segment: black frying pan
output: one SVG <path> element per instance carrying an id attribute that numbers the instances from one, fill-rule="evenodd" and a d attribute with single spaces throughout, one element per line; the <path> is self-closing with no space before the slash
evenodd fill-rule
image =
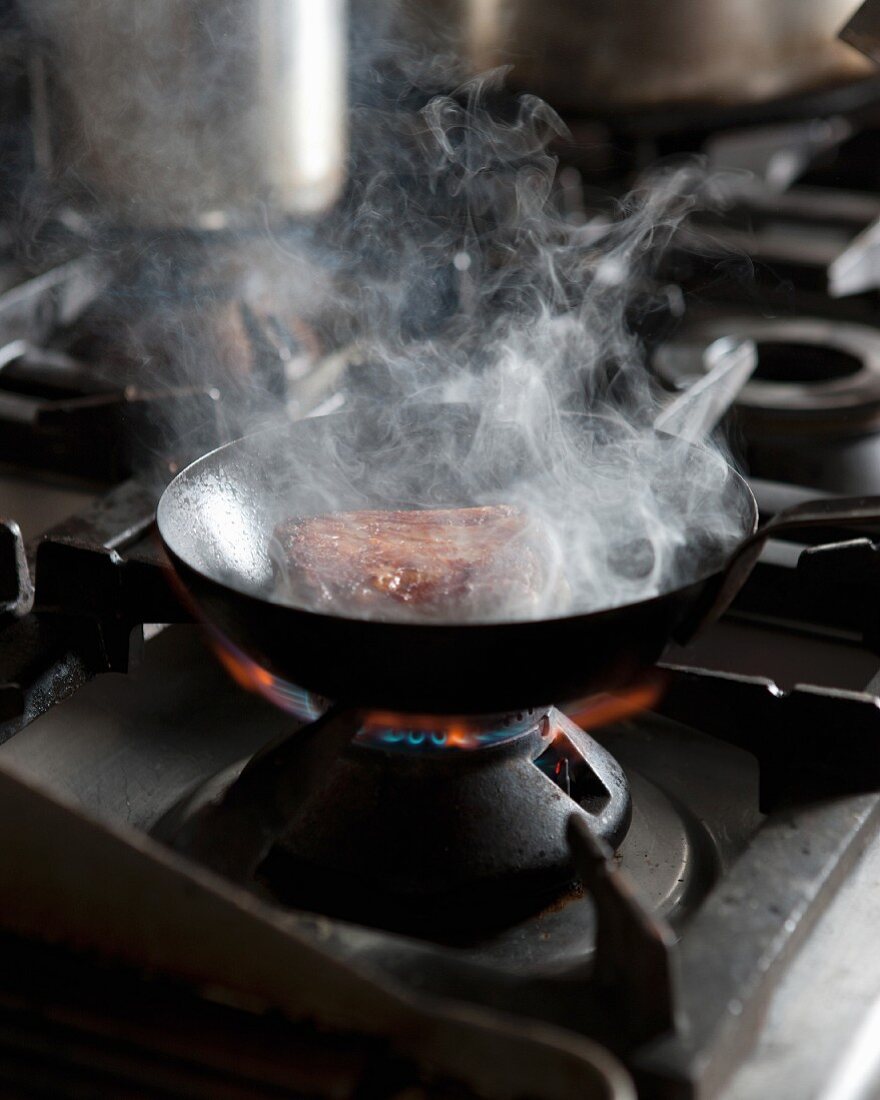
<path id="1" fill-rule="evenodd" d="M 271 532 L 280 520 L 327 510 L 322 471 L 345 460 L 350 498 L 339 500 L 339 485 L 333 483 L 336 507 L 365 507 L 357 469 L 374 474 L 393 448 L 393 428 L 349 414 L 333 414 L 245 437 L 202 457 L 178 475 L 165 490 L 158 507 L 158 529 L 177 575 L 208 621 L 254 661 L 277 676 L 330 699 L 356 705 L 420 713 L 499 713 L 551 702 L 561 703 L 625 685 L 657 660 L 670 638 L 682 640 L 726 609 L 753 566 L 768 535 L 784 530 L 833 524 L 880 523 L 880 498 L 818 501 L 791 509 L 757 532 L 757 507 L 747 483 L 731 468 L 726 479 L 724 505 L 741 525 L 741 541 L 731 556 L 693 562 L 686 584 L 652 598 L 607 610 L 540 621 L 439 625 L 368 620 L 311 612 L 278 601 L 273 595 L 272 565 L 268 551 Z M 416 412 L 427 462 L 438 446 L 446 447 L 446 473 L 436 486 L 437 504 L 465 505 L 473 501 L 459 497 L 448 440 L 468 440 L 472 415 L 457 406 Z M 507 449 L 501 446 L 496 467 L 485 471 L 486 485 L 500 487 L 522 467 L 520 447 L 514 430 Z M 406 505 L 406 486 L 398 485 L 393 499 L 368 502 L 373 507 Z M 693 462 L 718 462 L 718 456 L 693 445 Z"/>

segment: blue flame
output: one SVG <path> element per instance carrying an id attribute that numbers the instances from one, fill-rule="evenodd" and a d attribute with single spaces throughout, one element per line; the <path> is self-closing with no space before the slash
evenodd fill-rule
<path id="1" fill-rule="evenodd" d="M 283 709 L 309 721 L 313 721 L 320 717 L 326 709 L 326 705 L 321 705 L 311 693 L 291 683 L 275 678 L 271 689 L 270 698 Z"/>
<path id="2" fill-rule="evenodd" d="M 355 737 L 357 743 L 389 747 L 399 751 L 452 750 L 473 749 L 501 743 L 513 739 L 524 731 L 520 726 L 498 729 L 476 729 L 468 732 L 465 739 L 458 738 L 450 745 L 449 733 L 441 730 L 381 729 L 362 729 Z"/>

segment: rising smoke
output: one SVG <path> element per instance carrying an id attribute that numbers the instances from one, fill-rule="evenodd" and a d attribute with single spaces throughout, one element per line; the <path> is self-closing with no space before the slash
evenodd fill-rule
<path id="1" fill-rule="evenodd" d="M 601 609 L 643 599 L 715 569 L 742 531 L 742 516 L 730 513 L 728 466 L 718 449 L 698 450 L 654 433 L 653 423 L 666 398 L 653 383 L 631 318 L 648 307 L 651 277 L 679 225 L 696 206 L 715 201 L 714 184 L 695 163 L 655 171 L 603 219 L 575 225 L 559 209 L 554 191 L 557 162 L 548 147 L 566 129 L 550 106 L 533 96 L 503 97 L 503 72 L 493 72 L 413 106 L 416 92 L 355 112 L 352 182 L 346 201 L 313 245 L 335 269 L 340 306 L 359 318 L 358 350 L 347 401 L 359 428 L 356 448 L 343 438 L 306 478 L 321 487 L 316 509 L 504 504 L 521 509 L 543 542 L 544 582 L 528 604 L 474 608 L 479 618 L 540 617 Z M 304 599 L 276 545 L 274 552 L 282 599 Z M 342 615 L 364 613 L 323 591 L 315 605 Z M 419 615 L 419 608 L 383 605 L 382 617 Z M 295 496 L 278 502 L 279 515 L 296 512 Z M 339 431 L 352 435 L 352 420 L 339 420 Z"/>
<path id="2" fill-rule="evenodd" d="M 229 579 L 236 571 L 217 546 L 252 546 L 257 523 L 260 556 L 273 555 L 278 599 L 295 599 L 285 560 L 270 537 L 275 524 L 299 513 L 358 508 L 505 504 L 522 510 L 543 546 L 543 581 L 528 601 L 472 608 L 481 618 L 540 617 L 609 607 L 645 598 L 715 569 L 742 530 L 742 516 L 729 513 L 728 468 L 718 448 L 703 451 L 655 434 L 652 424 L 665 399 L 651 380 L 634 320 L 653 307 L 652 277 L 677 228 L 697 205 L 716 202 L 715 186 L 696 163 L 656 170 L 604 216 L 578 223 L 565 216 L 557 201 L 554 143 L 566 130 L 555 111 L 534 96 L 505 94 L 502 71 L 454 85 L 456 63 L 441 54 L 404 55 L 396 38 L 373 34 L 356 63 L 347 190 L 331 215 L 282 234 L 266 208 L 261 230 L 132 235 L 120 244 L 113 232 L 93 232 L 94 249 L 125 264 L 136 254 L 137 277 L 117 285 L 101 327 L 125 332 L 140 378 L 221 387 L 236 431 L 254 431 L 283 406 L 284 394 L 245 364 L 251 323 L 265 335 L 272 310 L 298 318 L 325 348 L 348 347 L 342 417 L 325 422 L 324 442 L 265 488 L 266 506 L 223 513 L 225 529 L 204 564 Z M 129 108 L 149 123 L 151 157 L 167 128 L 166 161 L 190 181 L 199 147 L 175 146 L 175 129 L 165 125 L 168 82 L 156 78 L 156 101 L 149 89 L 162 57 L 133 90 L 132 103 L 115 104 L 109 122 Z M 235 35 L 217 35 L 219 77 L 204 92 L 230 106 L 225 51 L 243 48 Z M 175 186 L 176 177 L 144 170 L 144 195 L 131 209 L 152 209 L 158 188 Z M 85 139 L 70 161 L 87 165 L 108 143 Z M 265 454 L 265 470 L 278 470 L 277 435 Z M 193 525 L 211 541 L 211 517 L 193 515 Z M 137 5 L 147 33 L 150 13 L 168 12 L 156 5 Z M 269 557 L 252 575 L 262 587 L 271 571 Z M 193 425 L 173 424 L 173 434 L 185 444 Z M 343 602 L 328 608 L 339 614 L 358 613 Z M 212 146 L 206 160 L 223 162 Z"/>

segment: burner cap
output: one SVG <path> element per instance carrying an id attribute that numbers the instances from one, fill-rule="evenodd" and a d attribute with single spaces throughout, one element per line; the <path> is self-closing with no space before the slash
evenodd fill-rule
<path id="1" fill-rule="evenodd" d="M 809 436 L 853 435 L 880 428 L 880 332 L 869 326 L 809 317 L 773 319 L 738 315 L 715 317 L 692 326 L 660 349 L 655 358 L 655 367 L 662 378 L 679 389 L 691 383 L 710 367 L 705 354 L 709 346 L 720 337 L 748 338 L 756 342 L 759 359 L 755 374 L 742 390 L 735 404 L 746 431 Z"/>

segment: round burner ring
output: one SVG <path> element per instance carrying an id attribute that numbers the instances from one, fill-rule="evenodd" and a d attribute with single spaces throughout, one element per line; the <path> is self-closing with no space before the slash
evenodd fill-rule
<path id="1" fill-rule="evenodd" d="M 720 337 L 749 338 L 758 346 L 759 362 L 754 377 L 745 385 L 736 402 L 745 427 L 764 427 L 788 434 L 858 434 L 880 427 L 880 331 L 865 325 L 808 317 L 771 319 L 742 315 L 716 317 L 693 325 L 657 352 L 654 365 L 663 380 L 679 389 L 685 387 L 709 369 L 705 351 Z M 786 380 L 785 360 L 791 358 L 790 379 Z M 802 360 L 798 362 L 798 349 L 802 349 Z"/>
<path id="2" fill-rule="evenodd" d="M 629 782 L 622 768 L 606 749 L 554 708 L 547 708 L 532 726 L 503 741 L 465 751 L 406 751 L 357 738 L 321 756 L 320 767 L 303 782 L 307 728 L 260 754 L 245 768 L 242 762 L 212 777 L 169 811 L 153 829 L 157 838 L 220 871 L 256 885 L 283 904 L 402 927 L 438 923 L 451 927 L 479 912 L 486 921 L 507 920 L 512 910 L 536 911 L 577 879 L 566 837 L 569 817 L 578 816 L 615 851 L 628 832 L 632 811 Z M 316 745 L 343 731 L 352 734 L 351 715 L 337 710 L 309 727 Z"/>

